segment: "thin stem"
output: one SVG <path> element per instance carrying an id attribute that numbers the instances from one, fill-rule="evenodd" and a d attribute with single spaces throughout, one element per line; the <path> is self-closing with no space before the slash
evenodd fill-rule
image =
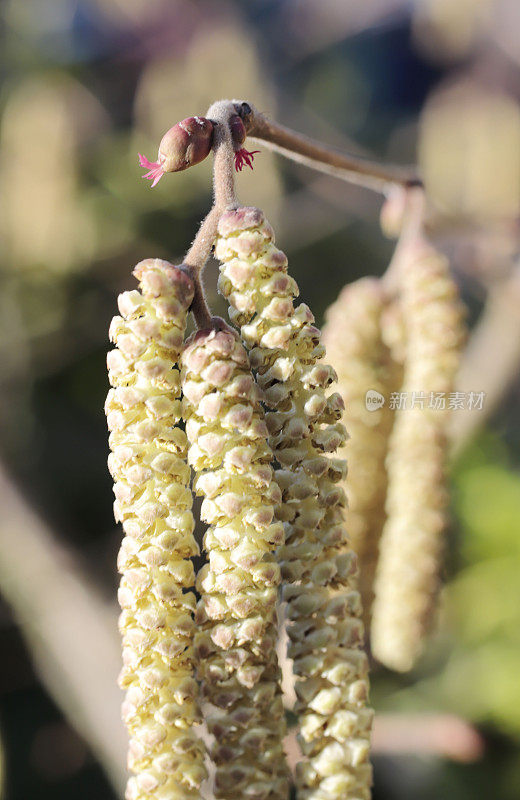
<path id="1" fill-rule="evenodd" d="M 423 238 L 423 234 L 426 205 L 426 199 L 423 189 L 419 186 L 407 189 L 406 194 L 401 232 L 390 263 L 382 279 L 385 289 L 391 294 L 395 294 L 399 288 L 401 266 L 409 251 L 415 244 L 419 245 Z"/>
<path id="2" fill-rule="evenodd" d="M 243 120 L 248 136 L 266 145 L 271 149 L 301 164 L 335 177 L 383 193 L 387 190 L 388 184 L 398 184 L 406 187 L 423 185 L 416 169 L 382 164 L 342 152 L 322 144 L 288 128 L 266 117 L 249 104 L 235 101 L 235 108 Z"/>
<path id="3" fill-rule="evenodd" d="M 214 158 L 213 176 L 214 196 L 213 206 L 201 224 L 183 263 L 194 281 L 195 293 L 191 309 L 198 328 L 208 328 L 212 323 L 212 316 L 206 300 L 201 277 L 205 266 L 209 258 L 216 238 L 219 218 L 224 211 L 237 205 L 234 181 L 234 151 L 229 124 L 230 116 L 236 113 L 234 105 L 229 101 L 219 101 L 208 109 L 207 116 L 214 122 L 213 148 Z"/>
<path id="4" fill-rule="evenodd" d="M 192 273 L 192 277 L 194 284 L 194 298 L 190 309 L 195 320 L 196 324 L 199 329 L 206 328 L 210 328 L 212 317 L 210 309 L 207 303 L 201 277 L 201 275 Z"/>
<path id="5" fill-rule="evenodd" d="M 183 263 L 189 267 L 191 271 L 192 277 L 201 273 L 211 253 L 217 231 L 218 221 L 221 214 L 220 210 L 214 205 L 209 212 L 200 225 L 199 229 L 184 259 Z"/>
<path id="6" fill-rule="evenodd" d="M 214 158 L 213 180 L 214 186 L 214 203 L 221 213 L 228 208 L 237 206 L 234 177 L 234 150 L 229 123 L 230 117 L 236 113 L 234 104 L 230 101 L 219 101 L 208 108 L 207 117 L 214 122 L 213 146 Z"/>

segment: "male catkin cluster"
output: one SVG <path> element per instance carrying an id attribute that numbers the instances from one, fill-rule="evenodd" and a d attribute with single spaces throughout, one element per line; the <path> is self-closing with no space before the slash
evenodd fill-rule
<path id="1" fill-rule="evenodd" d="M 180 269 L 155 258 L 139 263 L 133 272 L 140 282 L 140 290 L 126 291 L 118 297 L 120 315 L 113 318 L 109 336 L 116 346 L 107 356 L 111 388 L 105 405 L 110 435 L 109 469 L 114 479 L 115 519 L 122 522 L 125 534 L 117 563 L 122 576 L 118 597 L 122 608 L 120 627 L 123 640 L 123 666 L 119 684 L 127 690 L 122 712 L 130 734 L 128 763 L 135 776 L 129 779 L 126 800 L 196 800 L 205 775 L 203 746 L 193 727 L 199 718 L 193 647 L 195 595 L 192 591 L 194 574 L 191 558 L 199 551 L 193 535 L 192 494 L 189 488 L 190 471 L 186 461 L 187 439 L 178 423 L 181 415 L 179 371 L 174 367 L 182 347 L 187 311 L 193 296 L 193 283 Z"/>
<path id="2" fill-rule="evenodd" d="M 343 521 L 344 491 L 338 483 L 345 478 L 345 461 L 329 456 L 345 443 L 345 429 L 339 421 L 344 404 L 337 392 L 327 396 L 325 389 L 337 378 L 332 368 L 320 361 L 325 352 L 309 308 L 303 304 L 294 309 L 293 298 L 299 293 L 296 283 L 287 273 L 287 257 L 275 247 L 273 232 L 259 208 L 240 208 L 222 215 L 215 253 L 222 263 L 219 290 L 229 299 L 231 321 L 239 325 L 268 408 L 266 419 L 271 447 L 279 467 L 274 475 L 282 493 L 276 516 L 285 524 L 286 542 L 278 548 L 283 583 L 282 596 L 287 604 L 289 646 L 288 655 L 293 659 L 302 750 L 309 759 L 297 766 L 299 797 L 308 800 L 363 800 L 370 796 L 371 768 L 368 759 L 372 713 L 366 706 L 368 692 L 367 659 L 362 649 L 363 631 L 360 596 L 353 586 L 356 574 L 356 557 L 348 547 Z"/>
<path id="3" fill-rule="evenodd" d="M 372 650 L 379 661 L 396 670 L 405 671 L 412 667 L 421 650 L 425 632 L 431 618 L 438 587 L 447 501 L 444 468 L 446 450 L 447 394 L 452 391 L 464 335 L 461 304 L 446 259 L 425 243 L 411 243 L 401 265 L 401 304 L 405 329 L 406 351 L 403 393 L 414 400 L 414 407 L 402 409 L 397 413 L 390 441 L 387 465 L 389 480 L 386 509 L 388 518 L 381 538 L 379 566 L 376 578 L 372 625 Z"/>
<path id="4" fill-rule="evenodd" d="M 403 369 L 392 359 L 390 351 L 383 340 L 382 321 L 388 311 L 387 296 L 379 279 L 367 277 L 345 287 L 334 304 L 327 311 L 323 339 L 328 355 L 338 372 L 338 388 L 348 411 L 349 437 L 340 454 L 346 459 L 349 466 L 344 486 L 348 497 L 347 526 L 352 547 L 359 559 L 359 585 L 365 614 L 368 619 L 373 597 L 373 582 L 377 564 L 380 536 L 386 517 L 384 510 L 387 486 L 385 460 L 394 413 L 389 406 L 390 393 L 399 387 Z"/>
<path id="5" fill-rule="evenodd" d="M 203 698 L 211 706 L 206 716 L 209 732 L 216 738 L 209 752 L 216 765 L 215 797 L 231 800 L 240 796 L 258 800 L 287 800 L 288 776 L 281 745 L 285 727 L 276 652 L 277 624 L 276 607 L 280 570 L 274 558 L 274 549 L 283 543 L 283 524 L 274 520 L 274 510 L 282 498 L 270 465 L 273 455 L 267 443 L 267 430 L 260 402 L 260 392 L 251 374 L 249 359 L 236 333 L 221 322 L 215 329 L 199 331 L 189 339 L 183 354 L 183 387 L 187 433 L 189 440 L 189 461 L 195 472 L 194 490 L 203 497 L 201 519 L 210 524 L 203 541 L 209 560 L 197 576 L 197 587 L 201 595 L 196 614 L 197 630 L 195 641 Z"/>

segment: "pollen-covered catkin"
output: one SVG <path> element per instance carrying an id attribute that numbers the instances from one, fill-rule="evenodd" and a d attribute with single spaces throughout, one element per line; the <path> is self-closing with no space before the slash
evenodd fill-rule
<path id="1" fill-rule="evenodd" d="M 130 734 L 128 766 L 135 775 L 129 779 L 126 800 L 189 800 L 200 797 L 199 788 L 205 777 L 204 748 L 193 727 L 199 719 L 193 648 L 195 594 L 187 590 L 194 586 L 194 572 L 191 557 L 199 552 L 193 535 L 192 494 L 189 487 L 190 471 L 186 461 L 187 439 L 178 424 L 181 414 L 179 370 L 174 368 L 182 348 L 187 311 L 193 297 L 193 281 L 177 267 L 156 258 L 140 262 L 133 272 L 140 282 L 140 290 L 122 292 L 118 300 L 120 313 L 111 322 L 110 337 L 117 347 L 107 357 L 111 387 L 105 404 L 110 437 L 109 468 L 115 482 L 115 518 L 122 523 L 125 534 L 117 563 L 122 576 L 118 597 L 121 607 L 120 626 L 123 642 L 123 666 L 119 684 L 127 691 L 122 713 Z"/>
<path id="2" fill-rule="evenodd" d="M 215 797 L 230 800 L 241 796 L 256 800 L 287 800 L 288 774 L 282 747 L 285 724 L 276 651 L 277 629 L 276 602 L 281 572 L 274 558 L 274 549 L 283 542 L 283 525 L 273 520 L 275 507 L 280 501 L 280 490 L 273 479 L 271 451 L 267 443 L 267 430 L 260 402 L 261 394 L 252 376 L 248 357 L 237 334 L 216 319 L 214 329 L 200 330 L 189 339 L 183 353 L 183 390 L 190 463 L 195 472 L 194 490 L 203 497 L 200 517 L 210 525 L 203 540 L 209 561 L 197 575 L 197 587 L 201 595 L 196 614 L 197 629 L 195 643 L 203 700 L 211 706 L 206 718 L 209 732 L 215 737 L 209 753 L 216 766 Z"/>
<path id="3" fill-rule="evenodd" d="M 411 669 L 422 649 L 426 630 L 432 618 L 439 582 L 439 573 L 443 547 L 443 533 L 446 522 L 447 491 L 445 479 L 446 435 L 448 396 L 453 389 L 464 332 L 462 308 L 446 259 L 425 243 L 410 244 L 401 266 L 401 303 L 404 323 L 406 356 L 402 396 L 408 401 L 408 407 L 398 410 L 390 440 L 387 467 L 389 478 L 386 509 L 387 521 L 382 534 L 375 586 L 371 638 L 373 652 L 377 659 L 391 668 L 402 671 Z"/>
<path id="4" fill-rule="evenodd" d="M 274 473 L 283 496 L 276 513 L 285 526 L 286 542 L 277 549 L 282 571 L 282 597 L 287 603 L 289 648 L 296 678 L 296 709 L 300 725 L 299 741 L 307 760 L 297 766 L 298 796 L 303 800 L 366 800 L 370 795 L 369 741 L 372 713 L 366 706 L 368 691 L 367 660 L 362 648 L 364 637 L 359 593 L 355 590 L 356 557 L 347 546 L 347 535 L 343 523 L 344 491 L 338 483 L 345 478 L 345 461 L 327 456 L 344 444 L 346 432 L 339 421 L 344 403 L 336 392 L 327 396 L 324 390 L 337 378 L 332 368 L 320 361 L 325 351 L 309 308 L 303 304 L 294 309 L 293 298 L 299 293 L 296 283 L 287 273 L 287 257 L 274 246 L 273 231 L 258 208 L 240 208 L 222 215 L 215 253 L 221 262 L 220 291 L 229 299 L 231 320 L 239 326 L 269 410 L 266 416 L 270 444 L 280 468 Z"/>
<path id="5" fill-rule="evenodd" d="M 389 406 L 390 393 L 399 387 L 402 376 L 402 368 L 394 362 L 382 336 L 382 319 L 387 309 L 387 297 L 380 280 L 376 278 L 366 277 L 344 287 L 338 298 L 328 310 L 322 340 L 327 349 L 327 354 L 338 374 L 338 388 L 347 409 L 349 437 L 339 454 L 347 460 L 348 470 L 344 486 L 348 500 L 346 519 L 351 545 L 359 559 L 359 585 L 366 620 L 368 620 L 373 597 L 373 583 L 377 562 L 380 536 L 386 517 L 384 510 L 387 486 L 385 460 L 394 413 Z"/>

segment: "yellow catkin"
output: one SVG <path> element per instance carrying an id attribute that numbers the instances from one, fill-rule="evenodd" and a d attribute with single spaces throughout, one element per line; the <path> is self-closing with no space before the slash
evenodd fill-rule
<path id="1" fill-rule="evenodd" d="M 390 359 L 392 363 L 392 368 L 393 380 L 389 382 L 394 384 L 394 391 L 399 391 L 402 385 L 402 381 L 404 376 L 404 365 L 406 357 L 406 333 L 400 297 L 396 296 L 391 298 L 385 306 L 380 318 L 381 334 L 382 340 L 389 353 Z"/>
<path id="2" fill-rule="evenodd" d="M 348 498 L 347 527 L 352 547 L 359 557 L 359 586 L 367 621 L 373 598 L 373 582 L 377 564 L 380 536 L 386 517 L 384 508 L 387 488 L 387 477 L 385 461 L 394 414 L 389 405 L 390 393 L 398 389 L 402 375 L 402 368 L 392 360 L 389 349 L 382 339 L 382 319 L 387 311 L 387 296 L 379 279 L 367 277 L 345 287 L 334 304 L 328 309 L 322 340 L 327 349 L 327 353 L 338 374 L 338 388 L 347 408 L 349 437 L 340 454 L 349 464 L 344 487 Z M 381 395 L 383 404 L 370 402 L 374 397 L 374 393 Z"/>
<path id="3" fill-rule="evenodd" d="M 403 314 L 406 357 L 402 393 L 409 407 L 397 411 L 387 461 L 389 480 L 386 509 L 388 518 L 380 542 L 380 557 L 376 579 L 371 638 L 373 652 L 377 659 L 391 668 L 401 671 L 410 670 L 422 650 L 426 630 L 431 620 L 438 588 L 446 516 L 447 496 L 444 469 L 446 453 L 446 429 L 450 393 L 453 389 L 464 334 L 462 310 L 446 259 L 426 244 L 416 243 L 403 255 L 401 282 L 401 310 Z M 434 408 L 435 403 L 442 405 L 442 397 L 446 409 Z"/>
<path id="4" fill-rule="evenodd" d="M 276 515 L 285 523 L 286 543 L 277 549 L 283 578 L 282 598 L 287 602 L 289 657 L 293 659 L 300 730 L 299 741 L 307 760 L 297 766 L 298 796 L 303 800 L 366 800 L 370 795 L 369 739 L 372 713 L 366 706 L 368 693 L 367 660 L 362 648 L 364 637 L 359 593 L 355 589 L 356 557 L 348 547 L 343 517 L 345 494 L 338 482 L 345 478 L 345 461 L 328 456 L 344 443 L 346 433 L 339 420 L 344 405 L 337 393 L 327 396 L 324 391 L 336 378 L 334 370 L 320 360 L 325 353 L 308 307 L 303 304 L 294 309 L 293 298 L 299 293 L 296 283 L 287 273 L 287 257 L 274 246 L 273 231 L 258 208 L 241 208 L 226 213 L 221 219 L 215 253 L 222 263 L 219 290 L 229 299 L 231 320 L 239 326 L 269 410 L 266 416 L 272 450 L 280 467 L 275 474 L 283 496 Z"/>
<path id="5" fill-rule="evenodd" d="M 283 526 L 274 520 L 275 507 L 280 501 L 280 491 L 273 479 L 271 451 L 267 443 L 267 430 L 260 401 L 260 392 L 252 376 L 247 355 L 236 333 L 226 328 L 198 331 L 189 341 L 183 353 L 183 389 L 190 462 L 195 472 L 194 490 L 203 497 L 201 519 L 210 524 L 203 541 L 209 559 L 196 578 L 201 597 L 196 616 L 198 627 L 195 640 L 203 698 L 211 707 L 206 717 L 209 732 L 215 737 L 209 752 L 216 766 L 215 797 L 231 800 L 242 797 L 258 800 L 286 800 L 288 792 L 288 773 L 282 748 L 285 725 L 276 652 L 277 628 L 276 604 L 280 573 L 273 550 L 283 542 Z"/>
<path id="6" fill-rule="evenodd" d="M 118 597 L 122 608 L 120 626 L 123 642 L 123 666 L 119 684 L 127 691 L 122 713 L 130 734 L 128 766 L 136 775 L 129 779 L 126 800 L 191 800 L 200 797 L 199 787 L 206 775 L 202 742 L 196 736 L 194 725 L 199 719 L 193 648 L 195 594 L 187 590 L 194 586 L 194 572 L 191 557 L 199 552 L 193 535 L 192 494 L 189 487 L 190 469 L 186 462 L 187 441 L 184 431 L 178 425 L 181 413 L 179 370 L 174 368 L 182 347 L 187 311 L 193 296 L 193 283 L 180 269 L 158 259 L 149 259 L 138 264 L 134 271 L 141 289 L 122 293 L 118 300 L 120 315 L 111 322 L 110 337 L 117 347 L 107 357 L 111 386 L 106 403 L 110 447 L 109 468 L 115 482 L 115 519 L 122 522 L 125 534 L 117 563 L 122 576 Z"/>

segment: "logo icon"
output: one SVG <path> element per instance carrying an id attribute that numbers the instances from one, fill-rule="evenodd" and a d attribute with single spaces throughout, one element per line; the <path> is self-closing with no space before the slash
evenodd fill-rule
<path id="1" fill-rule="evenodd" d="M 368 411 L 375 411 L 382 407 L 385 403 L 385 399 L 382 394 L 375 390 L 367 390 L 365 397 L 365 406 Z"/>

